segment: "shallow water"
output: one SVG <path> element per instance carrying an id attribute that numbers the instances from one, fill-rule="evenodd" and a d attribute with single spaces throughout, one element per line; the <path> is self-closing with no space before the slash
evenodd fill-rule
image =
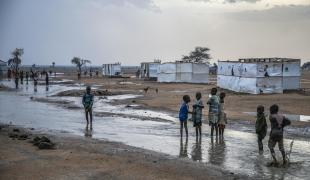
<path id="1" fill-rule="evenodd" d="M 270 161 L 269 152 L 266 150 L 263 155 L 258 155 L 257 151 L 256 136 L 252 133 L 226 129 L 225 133 L 225 139 L 221 140 L 211 139 L 208 126 L 203 125 L 203 135 L 201 140 L 196 141 L 194 129 L 189 121 L 189 138 L 179 139 L 179 125 L 175 118 L 164 122 L 160 121 L 142 120 L 138 118 L 110 117 L 94 117 L 93 128 L 92 132 L 85 130 L 85 125 L 84 114 L 82 110 L 72 110 L 66 109 L 50 104 L 31 101 L 29 97 L 33 96 L 33 92 L 28 92 L 24 90 L 7 92 L 0 92 L 0 123 L 10 123 L 26 127 L 35 127 L 37 130 L 67 133 L 84 136 L 126 143 L 126 144 L 168 154 L 176 157 L 187 158 L 204 163 L 210 163 L 234 173 L 246 175 L 253 177 L 283 179 L 305 179 L 309 177 L 310 173 L 308 170 L 310 166 L 310 143 L 306 141 L 295 140 L 291 157 L 293 163 L 288 169 L 278 168 L 270 168 L 265 165 Z M 135 109 L 127 108 L 124 106 L 114 106 L 108 103 L 113 99 L 134 98 L 136 95 L 123 95 L 119 96 L 108 97 L 108 99 L 98 100 L 95 105 L 95 111 L 108 111 L 109 108 L 118 113 L 123 110 L 127 113 L 134 113 Z M 64 90 L 77 87 L 61 86 L 55 86 L 50 87 L 51 91 L 46 94 L 44 86 L 38 87 L 38 91 L 34 96 L 43 97 Z M 168 114 L 154 111 L 154 116 L 162 115 L 164 119 L 165 117 L 176 118 Z M 288 151 L 291 140 L 285 139 L 285 146 Z M 267 149 L 267 136 L 264 141 L 265 149 Z M 79 98 L 72 98 L 74 102 L 78 104 Z M 279 150 L 275 152 L 280 156 Z M 149 111 L 148 110 L 139 110 L 148 112 Z"/>

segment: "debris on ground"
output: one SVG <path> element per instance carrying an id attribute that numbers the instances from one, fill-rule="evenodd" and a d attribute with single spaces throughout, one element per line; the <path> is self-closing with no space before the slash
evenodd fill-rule
<path id="1" fill-rule="evenodd" d="M 36 136 L 36 138 L 35 136 L 31 142 L 34 146 L 36 146 L 40 149 L 54 149 L 55 144 L 48 138 L 45 136 L 40 136 L 42 137 Z"/>

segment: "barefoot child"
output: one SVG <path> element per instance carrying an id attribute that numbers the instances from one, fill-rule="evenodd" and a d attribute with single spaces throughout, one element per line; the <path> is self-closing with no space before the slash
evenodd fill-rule
<path id="1" fill-rule="evenodd" d="M 89 86 L 86 87 L 86 92 L 83 96 L 82 102 L 85 110 L 85 112 L 87 123 L 87 127 L 89 123 L 88 117 L 88 113 L 90 117 L 90 124 L 92 129 L 92 109 L 94 96 L 95 95 L 91 94 L 91 87 Z"/>
<path id="2" fill-rule="evenodd" d="M 225 126 L 227 123 L 227 119 L 226 114 L 224 110 L 224 99 L 226 95 L 224 92 L 221 92 L 220 95 L 220 99 L 219 112 L 220 110 L 219 115 L 219 120 L 218 124 L 219 132 L 219 136 L 222 136 L 223 137 Z"/>
<path id="3" fill-rule="evenodd" d="M 198 133 L 199 131 L 199 135 L 201 138 L 201 133 L 202 117 L 202 110 L 204 107 L 203 103 L 201 99 L 202 96 L 200 92 L 197 92 L 196 95 L 196 101 L 194 105 L 193 106 L 193 115 L 192 113 L 193 126 L 195 127 L 196 131 L 196 137 L 198 137 Z"/>
<path id="4" fill-rule="evenodd" d="M 186 137 L 188 136 L 187 121 L 188 117 L 189 109 L 188 103 L 190 102 L 190 97 L 188 95 L 184 95 L 183 98 L 183 102 L 180 108 L 179 112 L 180 128 L 180 134 L 182 139 L 183 135 L 183 126 L 185 129 L 186 133 Z"/>
<path id="5" fill-rule="evenodd" d="M 211 91 L 211 96 L 208 100 L 207 104 L 209 105 L 209 113 L 208 117 L 209 121 L 209 125 L 211 126 L 211 136 L 213 136 L 214 128 L 216 131 L 216 136 L 218 136 L 218 126 L 219 108 L 219 99 L 217 95 L 217 88 L 212 88 Z"/>
<path id="6" fill-rule="evenodd" d="M 262 153 L 263 151 L 263 145 L 262 141 L 265 137 L 267 133 L 267 125 L 266 118 L 264 112 L 264 106 L 259 105 L 257 108 L 257 118 L 255 126 L 257 136 L 259 151 L 259 153 Z"/>
<path id="7" fill-rule="evenodd" d="M 271 126 L 270 137 L 268 142 L 268 146 L 270 150 L 272 157 L 274 161 L 273 161 L 275 165 L 278 164 L 276 158 L 274 148 L 276 144 L 277 143 L 278 143 L 279 149 L 281 152 L 283 160 L 283 165 L 286 164 L 286 157 L 283 142 L 283 128 L 286 126 L 291 124 L 291 121 L 284 116 L 283 115 L 279 115 L 278 112 L 279 108 L 278 105 L 275 104 L 270 107 L 270 114 L 269 118 Z"/>

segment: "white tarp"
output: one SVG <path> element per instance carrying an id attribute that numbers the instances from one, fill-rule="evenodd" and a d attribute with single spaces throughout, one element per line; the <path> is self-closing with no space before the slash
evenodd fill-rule
<path id="1" fill-rule="evenodd" d="M 107 76 L 111 76 L 120 75 L 121 73 L 121 65 L 119 64 L 103 64 L 102 73 L 103 75 Z"/>
<path id="2" fill-rule="evenodd" d="M 301 76 L 300 67 L 300 62 L 284 62 L 283 67 L 283 76 Z"/>
<path id="3" fill-rule="evenodd" d="M 218 74 L 221 75 L 233 76 L 250 77 L 256 77 L 257 75 L 257 64 L 255 63 L 248 63 L 230 62 L 221 62 L 221 60 L 218 64 Z"/>
<path id="4" fill-rule="evenodd" d="M 207 64 L 183 63 L 167 63 L 159 65 L 159 69 L 158 82 L 178 82 L 197 83 L 208 83 L 208 79 L 209 67 Z"/>
<path id="5" fill-rule="evenodd" d="M 262 78 L 257 78 L 257 93 L 262 93 L 266 94 L 273 93 L 283 93 L 282 78 L 283 77 L 264 77 Z"/>
<path id="6" fill-rule="evenodd" d="M 254 94 L 258 94 L 262 93 L 266 94 L 271 93 L 281 93 L 283 92 L 282 83 L 282 78 L 280 77 L 259 78 L 246 78 L 242 77 L 230 76 L 218 75 L 217 80 L 217 85 L 222 88 L 234 91 L 239 92 Z"/>
<path id="7" fill-rule="evenodd" d="M 292 77 L 285 76 L 284 78 L 283 76 L 283 89 L 286 90 L 290 90 L 299 89 L 300 87 L 300 76 Z"/>
<path id="8" fill-rule="evenodd" d="M 159 72 L 159 63 L 150 63 L 149 66 L 149 77 L 157 77 Z"/>
<path id="9" fill-rule="evenodd" d="M 258 63 L 257 66 L 258 70 L 257 68 L 257 77 L 280 76 L 284 75 L 282 73 L 282 63 Z"/>
<path id="10" fill-rule="evenodd" d="M 245 78 L 233 76 L 218 75 L 217 80 L 217 85 L 222 88 L 238 92 L 242 92 L 246 93 L 257 94 L 256 82 L 256 78 Z"/>

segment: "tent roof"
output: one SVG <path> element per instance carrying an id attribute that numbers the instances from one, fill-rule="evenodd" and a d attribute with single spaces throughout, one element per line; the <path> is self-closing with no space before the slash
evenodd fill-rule
<path id="1" fill-rule="evenodd" d="M 228 61 L 230 60 L 224 61 L 220 61 L 218 62 L 222 62 L 239 63 L 275 63 L 292 62 L 299 62 L 300 64 L 300 59 L 286 58 L 280 58 L 274 57 L 276 58 L 242 58 L 237 61 Z"/>

